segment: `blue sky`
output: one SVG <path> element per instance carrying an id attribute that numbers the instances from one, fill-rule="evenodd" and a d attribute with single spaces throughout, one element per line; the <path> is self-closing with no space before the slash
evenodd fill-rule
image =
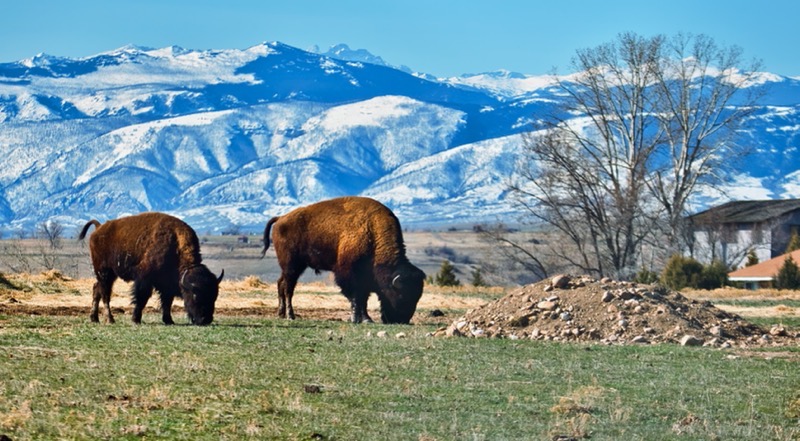
<path id="1" fill-rule="evenodd" d="M 156 48 L 173 45 L 194 49 L 242 49 L 267 41 L 279 41 L 305 50 L 315 45 L 323 49 L 338 43 L 368 50 L 391 63 L 441 77 L 503 69 L 530 74 L 567 73 L 574 51 L 612 41 L 620 32 L 631 31 L 648 36 L 658 33 L 672 35 L 678 32 L 705 33 L 724 46 L 742 46 L 746 58 L 761 58 L 766 71 L 789 76 L 800 76 L 800 34 L 797 30 L 800 4 L 798 0 L 605 0 L 498 0 L 486 1 L 464 0 L 318 0 L 222 0 L 130 0 L 20 0 L 4 2 L 0 16 L 0 62 L 16 61 L 42 52 L 57 56 L 84 57 L 131 44 Z"/>

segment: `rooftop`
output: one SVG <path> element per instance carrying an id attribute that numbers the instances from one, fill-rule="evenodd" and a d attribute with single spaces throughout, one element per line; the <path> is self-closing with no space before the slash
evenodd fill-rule
<path id="1" fill-rule="evenodd" d="M 696 214 L 688 217 L 696 224 L 713 223 L 713 224 L 728 223 L 745 223 L 764 222 L 800 209 L 800 199 L 788 199 L 784 200 L 764 200 L 742 201 L 732 201 Z"/>
<path id="2" fill-rule="evenodd" d="M 800 249 L 790 253 L 781 255 L 766 261 L 750 266 L 741 268 L 728 274 L 730 281 L 768 281 L 774 279 L 783 265 L 787 257 L 791 256 L 795 263 L 800 265 Z"/>

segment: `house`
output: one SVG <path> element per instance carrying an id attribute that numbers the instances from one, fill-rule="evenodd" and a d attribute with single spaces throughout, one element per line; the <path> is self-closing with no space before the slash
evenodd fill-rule
<path id="1" fill-rule="evenodd" d="M 687 217 L 692 231 L 692 242 L 690 249 L 692 256 L 700 262 L 708 263 L 714 260 L 720 260 L 731 268 L 737 268 L 742 266 L 749 252 L 754 252 L 760 262 L 782 255 L 786 250 L 792 234 L 800 232 L 800 199 L 780 200 L 733 201 Z"/>
<path id="2" fill-rule="evenodd" d="M 751 266 L 741 268 L 729 273 L 728 277 L 730 281 L 742 283 L 746 289 L 754 289 L 770 287 L 787 258 L 791 256 L 792 259 L 795 263 L 800 264 L 800 250 L 796 250 L 790 253 L 785 254 Z"/>

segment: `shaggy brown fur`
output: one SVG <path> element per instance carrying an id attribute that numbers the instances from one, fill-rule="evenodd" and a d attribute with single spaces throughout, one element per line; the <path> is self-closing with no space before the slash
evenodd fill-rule
<path id="1" fill-rule="evenodd" d="M 279 305 L 278 316 L 294 319 L 292 297 L 298 279 L 308 266 L 316 271 L 326 270 L 334 273 L 336 282 L 351 303 L 353 322 L 371 321 L 366 309 L 368 297 L 374 291 L 380 300 L 382 321 L 386 323 L 408 323 L 413 315 L 422 292 L 425 274 L 407 260 L 400 223 L 391 210 L 375 200 L 361 197 L 342 197 L 321 202 L 297 209 L 285 215 L 270 219 L 265 227 L 263 257 L 270 245 L 270 230 L 274 227 L 272 234 L 275 250 L 282 272 L 278 282 Z"/>
<path id="2" fill-rule="evenodd" d="M 217 279 L 202 262 L 198 238 L 194 230 L 180 219 L 161 213 L 145 213 L 106 222 L 102 225 L 96 220 L 89 221 L 83 228 L 78 239 L 83 240 L 89 228 L 94 225 L 97 229 L 90 237 L 90 253 L 97 281 L 93 288 L 93 305 L 90 318 L 94 322 L 99 321 L 98 315 L 99 303 L 102 298 L 107 311 L 108 322 L 114 323 L 110 307 L 111 287 L 117 278 L 133 282 L 132 300 L 134 307 L 132 321 L 140 324 L 143 310 L 154 288 L 159 291 L 161 299 L 162 319 L 165 324 L 172 324 L 171 307 L 174 297 L 178 296 L 183 298 L 186 311 L 192 324 L 205 325 L 212 323 L 215 303 L 218 295 L 218 287 L 225 271 Z"/>

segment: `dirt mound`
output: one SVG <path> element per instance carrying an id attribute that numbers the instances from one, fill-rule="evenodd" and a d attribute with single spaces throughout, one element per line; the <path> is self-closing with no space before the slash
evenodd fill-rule
<path id="1" fill-rule="evenodd" d="M 778 327 L 767 330 L 746 321 L 740 317 L 717 308 L 711 302 L 690 300 L 679 293 L 659 287 L 604 279 L 600 281 L 586 277 L 557 276 L 552 279 L 516 289 L 502 298 L 469 311 L 446 328 L 437 331 L 436 335 L 565 341 L 583 341 L 610 344 L 638 343 L 642 344 L 670 342 L 685 345 L 703 345 L 721 347 L 779 344 L 797 344 L 798 336 L 788 335 L 785 329 Z"/>

